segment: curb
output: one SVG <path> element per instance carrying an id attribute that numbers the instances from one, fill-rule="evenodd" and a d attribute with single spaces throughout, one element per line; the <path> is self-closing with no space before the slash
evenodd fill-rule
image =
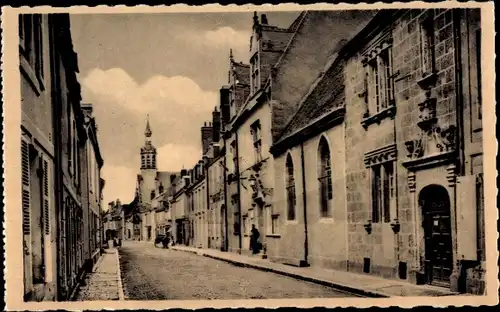
<path id="1" fill-rule="evenodd" d="M 118 283 L 118 293 L 119 299 L 117 300 L 121 301 L 125 300 L 125 296 L 124 295 L 122 279 L 121 272 L 119 257 L 118 249 L 115 249 L 115 255 L 117 263 L 117 267 Z"/>
<path id="2" fill-rule="evenodd" d="M 297 274 L 280 270 L 267 267 L 260 265 L 247 263 L 235 260 L 233 260 L 205 253 L 202 251 L 191 250 L 181 249 L 176 249 L 174 250 L 187 252 L 210 258 L 217 260 L 226 262 L 239 267 L 243 267 L 255 269 L 262 271 L 269 272 L 317 284 L 333 288 L 342 291 L 361 296 L 375 298 L 387 298 L 392 297 L 381 292 L 366 290 L 364 290 L 347 285 L 336 282 L 329 281 L 307 276 Z"/>
<path id="3" fill-rule="evenodd" d="M 273 273 L 317 284 L 330 287 L 336 289 L 346 292 L 366 297 L 379 298 L 388 298 L 391 296 L 378 292 L 374 291 L 364 290 L 343 284 L 336 282 L 329 281 L 307 276 L 297 274 L 280 270 L 267 267 L 259 265 L 246 263 L 228 259 L 204 253 L 203 256 L 214 259 L 227 262 L 240 267 L 245 267 Z"/>

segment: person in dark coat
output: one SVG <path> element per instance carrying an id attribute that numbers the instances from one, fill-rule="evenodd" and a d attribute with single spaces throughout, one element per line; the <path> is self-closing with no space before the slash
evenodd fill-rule
<path id="1" fill-rule="evenodd" d="M 168 249 L 169 239 L 169 237 L 168 232 L 164 237 L 162 243 L 164 248 Z"/>
<path id="2" fill-rule="evenodd" d="M 254 224 L 252 224 L 251 234 L 250 239 L 250 247 L 252 251 L 253 254 L 255 254 L 259 253 L 260 249 L 258 245 L 260 234 Z"/>

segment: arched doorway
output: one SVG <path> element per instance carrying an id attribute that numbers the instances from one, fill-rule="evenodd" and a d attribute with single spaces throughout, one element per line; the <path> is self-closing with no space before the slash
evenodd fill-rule
<path id="1" fill-rule="evenodd" d="M 450 278 L 453 267 L 452 242 L 451 234 L 450 201 L 448 192 L 442 185 L 429 185 L 422 189 L 419 195 L 419 205 L 421 209 L 423 217 L 422 225 L 424 230 L 425 248 L 425 272 L 427 283 L 443 286 L 449 286 Z"/>

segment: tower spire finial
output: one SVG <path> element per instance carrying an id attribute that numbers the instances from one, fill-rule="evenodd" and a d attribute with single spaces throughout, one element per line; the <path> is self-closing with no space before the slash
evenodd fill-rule
<path id="1" fill-rule="evenodd" d="M 230 52 L 230 53 L 229 57 L 231 61 L 235 60 L 233 58 L 233 51 L 231 47 Z"/>
<path id="2" fill-rule="evenodd" d="M 145 136 L 149 138 L 150 136 L 151 138 L 152 132 L 150 127 L 149 118 L 149 114 L 147 114 L 147 121 L 146 125 Z"/>

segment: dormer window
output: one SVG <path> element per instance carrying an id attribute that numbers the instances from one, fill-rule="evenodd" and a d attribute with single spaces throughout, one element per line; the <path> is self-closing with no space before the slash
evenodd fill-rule
<path id="1" fill-rule="evenodd" d="M 256 92 L 260 89 L 261 85 L 260 72 L 260 63 L 259 54 L 260 53 L 256 52 L 250 61 L 251 79 L 251 88 L 252 94 Z"/>

